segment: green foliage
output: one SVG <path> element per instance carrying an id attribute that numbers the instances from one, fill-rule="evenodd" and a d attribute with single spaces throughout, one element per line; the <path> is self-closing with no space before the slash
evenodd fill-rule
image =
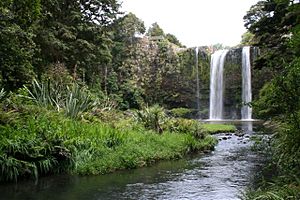
<path id="1" fill-rule="evenodd" d="M 21 177 L 29 177 L 37 179 L 39 176 L 64 171 L 70 167 L 72 162 L 71 159 L 71 155 L 68 149 L 64 146 L 62 137 L 56 134 L 59 130 L 57 125 L 57 121 L 51 121 L 48 117 L 46 118 L 41 115 L 37 115 L 30 108 L 22 118 L 18 117 L 17 121 L 6 124 L 0 126 L 1 133 L 0 152 L 1 152 L 0 159 L 1 166 L 0 181 L 16 181 Z M 4 114 L 2 110 L 0 114 Z"/>
<path id="2" fill-rule="evenodd" d="M 189 134 L 198 139 L 202 139 L 204 138 L 206 134 L 201 123 L 199 121 L 190 119 L 176 118 L 178 119 L 172 119 L 168 120 L 166 124 L 164 125 L 165 129 L 170 131 L 171 132 L 175 132 L 180 133 Z"/>
<path id="3" fill-rule="evenodd" d="M 182 157 L 184 154 L 201 150 L 210 149 L 215 145 L 216 140 L 207 136 L 201 139 L 197 138 L 186 131 L 187 127 L 172 133 L 166 132 L 162 135 L 154 134 L 152 130 L 147 130 L 141 127 L 134 129 L 129 121 L 119 122 L 127 125 L 117 125 L 111 126 L 100 122 L 92 123 L 66 118 L 60 113 L 49 111 L 44 108 L 33 106 L 23 106 L 18 108 L 18 112 L 14 111 L 0 110 L 0 116 L 6 116 L 6 123 L 0 123 L 1 138 L 0 139 L 0 161 L 2 169 L 0 173 L 1 181 L 16 181 L 22 178 L 32 178 L 36 179 L 41 176 L 56 173 L 66 172 L 80 174 L 99 174 L 108 173 L 120 169 L 129 169 L 147 165 L 162 159 L 172 159 Z"/>
<path id="4" fill-rule="evenodd" d="M 128 13 L 128 14 L 121 18 L 115 21 L 114 26 L 114 39 L 120 42 L 122 41 L 126 43 L 133 43 L 136 36 L 137 35 L 144 34 L 145 32 L 145 26 L 143 21 L 142 21 L 138 18 L 132 13 Z"/>
<path id="5" fill-rule="evenodd" d="M 174 108 L 170 110 L 170 112 L 171 116 L 176 117 L 182 118 L 186 118 L 190 116 L 193 111 L 193 110 L 186 108 Z"/>
<path id="6" fill-rule="evenodd" d="M 147 35 L 152 37 L 159 36 L 163 36 L 165 35 L 163 29 L 157 24 L 159 23 L 154 22 L 156 23 L 153 23 L 149 29 L 148 28 Z"/>
<path id="7" fill-rule="evenodd" d="M 23 29 L 18 24 L 12 23 L 13 19 L 13 14 L 2 10 L 6 8 L 0 8 L 0 13 L 3 13 L 5 16 L 1 17 L 0 26 L 1 27 L 0 31 L 0 58 L 1 56 L 0 65 L 0 71 L 1 77 L 0 84 L 2 84 L 6 90 L 15 90 L 21 87 L 25 84 L 31 81 L 34 76 L 32 62 L 33 54 L 35 49 L 35 45 L 32 40 L 33 36 L 31 32 L 27 32 Z"/>
<path id="8" fill-rule="evenodd" d="M 170 42 L 178 46 L 179 47 L 183 47 L 183 46 L 180 42 L 175 35 L 169 33 L 167 34 L 166 35 L 166 39 Z"/>
<path id="9" fill-rule="evenodd" d="M 145 107 L 141 110 L 137 110 L 134 115 L 134 116 L 137 121 L 138 122 L 143 124 L 145 128 L 153 130 L 157 132 L 158 133 L 162 133 L 163 130 L 162 126 L 165 122 L 167 120 L 167 116 L 164 109 L 158 105 L 156 105 L 149 107 L 147 106 Z"/>
<path id="10" fill-rule="evenodd" d="M 6 90 L 15 90 L 23 86 L 23 84 L 29 83 L 34 77 L 33 67 L 32 63 L 34 54 L 36 50 L 36 45 L 33 41 L 34 34 L 32 30 L 33 27 L 40 16 L 41 5 L 40 0 L 23 0 L 25 1 L 17 0 L 4 0 L 0 5 L 1 20 L 0 23 L 0 58 L 1 56 L 0 64 L 0 72 L 2 80 L 1 81 Z"/>
<path id="11" fill-rule="evenodd" d="M 108 32 L 104 30 L 104 25 L 105 26 L 115 19 L 119 5 L 115 0 L 109 1 L 78 1 L 72 2 L 64 0 L 54 2 L 50 1 L 42 1 L 42 13 L 43 17 L 36 28 L 36 32 L 35 43 L 39 45 L 41 49 L 39 53 L 40 60 L 36 61 L 39 66 L 37 66 L 36 71 L 40 74 L 44 73 L 46 67 L 54 63 L 64 63 L 71 74 L 72 73 L 74 79 L 80 79 L 92 84 L 96 74 L 101 74 L 104 67 L 106 65 L 111 61 L 111 55 L 109 49 L 111 42 Z M 53 31 L 57 28 L 60 31 Z M 101 11 L 102 8 L 106 11 Z"/>
<path id="12" fill-rule="evenodd" d="M 121 86 L 120 91 L 122 95 L 122 100 L 123 100 L 120 106 L 119 107 L 124 110 L 129 109 L 139 109 L 144 105 L 143 92 L 141 88 L 139 87 L 137 87 L 129 83 L 125 83 Z"/>
<path id="13" fill-rule="evenodd" d="M 85 89 L 78 86 L 80 85 L 74 84 L 71 89 L 68 86 L 68 90 L 65 102 L 65 107 L 64 107 L 66 115 L 72 118 L 74 118 L 78 117 L 79 114 L 86 111 L 90 108 L 91 108 L 94 102 L 92 101 L 91 97 L 86 90 L 83 90 Z"/>
<path id="14" fill-rule="evenodd" d="M 300 138 L 299 129 L 296 128 L 292 125 L 282 124 L 280 128 L 276 133 L 272 142 L 274 162 L 276 163 L 276 166 L 279 171 L 283 176 L 292 177 L 300 177 L 299 167 L 300 163 L 300 143 L 299 145 Z"/>
<path id="15" fill-rule="evenodd" d="M 30 94 L 29 98 L 35 101 L 39 106 L 51 108 L 56 108 L 57 111 L 64 110 L 67 116 L 73 118 L 78 118 L 79 114 L 86 111 L 92 107 L 96 103 L 92 100 L 91 96 L 86 88 L 82 87 L 75 83 L 71 86 L 63 86 L 56 84 L 51 84 L 50 79 L 45 83 L 40 83 L 35 79 L 32 84 L 32 89 L 29 89 L 25 86 L 26 91 Z"/>
<path id="16" fill-rule="evenodd" d="M 222 124 L 204 124 L 202 125 L 205 132 L 211 134 L 217 133 L 234 132 L 236 131 L 236 127 L 234 125 Z"/>
<path id="17" fill-rule="evenodd" d="M 262 47 L 262 52 L 260 58 L 256 62 L 258 67 L 270 67 L 274 70 L 279 70 L 281 71 L 284 66 L 291 61 L 297 56 L 295 49 L 291 48 L 289 44 L 291 39 L 290 37 L 293 30 L 298 24 L 299 20 L 299 11 L 300 3 L 292 3 L 288 0 L 271 0 L 269 1 L 260 1 L 255 5 L 253 5 L 244 18 L 245 22 L 245 25 L 252 34 L 254 34 L 254 39 L 257 46 Z"/>
<path id="18" fill-rule="evenodd" d="M 247 195 L 245 195 L 244 199 L 247 200 L 253 200 L 251 199 L 260 200 L 284 200 L 288 199 L 292 200 L 296 200 L 300 198 L 300 190 L 299 188 L 300 184 L 299 180 L 297 180 L 293 183 L 287 184 L 283 184 L 283 180 L 278 179 L 277 181 L 270 183 L 267 184 L 269 185 L 265 188 L 260 188 L 256 191 L 248 191 Z"/>
<path id="19" fill-rule="evenodd" d="M 279 121 L 280 125 L 276 132 L 271 142 L 272 158 L 273 165 L 278 172 L 271 180 L 272 184 L 263 182 L 261 188 L 248 194 L 250 199 L 299 199 L 299 158 L 300 144 L 299 140 L 300 122 L 300 104 L 299 93 L 300 79 L 299 40 L 300 36 L 299 29 L 299 13 L 300 3 L 297 1 L 281 0 L 271 0 L 267 1 L 261 1 L 252 7 L 244 18 L 249 31 L 254 34 L 254 40 L 257 46 L 261 48 L 261 54 L 259 58 L 255 63 L 257 68 L 270 68 L 273 72 L 274 78 L 267 83 L 260 92 L 260 98 L 253 105 L 258 112 L 260 117 Z"/>
<path id="20" fill-rule="evenodd" d="M 251 33 L 247 31 L 248 32 L 245 32 L 242 36 L 241 45 L 248 46 L 252 45 L 254 43 L 253 39 L 254 41 L 254 35 Z"/>
<path id="21" fill-rule="evenodd" d="M 49 80 L 47 83 L 40 83 L 36 80 L 33 80 L 32 84 L 32 88 L 31 90 L 24 86 L 26 90 L 30 96 L 29 98 L 30 98 L 36 102 L 39 106 L 48 107 L 57 105 L 59 110 L 59 102 L 54 100 L 54 92 L 58 91 L 55 89 L 57 88 L 51 87 Z"/>
<path id="22" fill-rule="evenodd" d="M 280 118 L 288 122 L 295 124 L 299 130 L 300 124 L 299 118 L 300 119 L 299 113 L 300 109 L 300 101 L 299 97 L 300 93 L 299 86 L 300 88 L 300 81 L 299 77 L 300 71 L 300 58 L 294 60 L 291 64 L 286 66 L 285 72 L 280 76 L 278 76 L 274 79 L 262 89 L 260 94 L 260 98 L 254 105 L 257 110 L 259 110 L 260 117 L 266 118 L 275 117 Z"/>

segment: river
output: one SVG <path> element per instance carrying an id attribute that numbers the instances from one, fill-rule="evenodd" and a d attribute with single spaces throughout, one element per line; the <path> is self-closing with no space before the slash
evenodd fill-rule
<path id="1" fill-rule="evenodd" d="M 255 176 L 259 173 L 264 162 L 264 156 L 252 149 L 253 143 L 250 139 L 251 135 L 261 134 L 261 125 L 253 122 L 241 122 L 236 125 L 243 133 L 242 135 L 228 134 L 217 134 L 219 142 L 214 151 L 206 154 L 194 155 L 187 158 L 174 161 L 163 161 L 149 167 L 140 168 L 134 170 L 122 171 L 107 175 L 83 177 L 64 175 L 41 178 L 38 182 L 28 181 L 23 181 L 16 184 L 10 184 L 0 185 L 0 199 L 11 200 L 100 200 L 141 199 L 177 200 L 175 199 L 188 200 L 232 200 L 239 199 L 246 188 L 252 186 L 255 181 Z"/>

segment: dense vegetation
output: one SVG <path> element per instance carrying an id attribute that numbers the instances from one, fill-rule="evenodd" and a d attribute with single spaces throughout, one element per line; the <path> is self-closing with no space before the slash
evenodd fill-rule
<path id="1" fill-rule="evenodd" d="M 168 108 L 179 107 L 195 108 L 195 73 L 193 69 L 195 56 L 193 50 L 180 50 L 181 44 L 175 36 L 162 30 L 157 23 L 153 24 L 145 34 L 146 30 L 143 22 L 132 13 L 124 15 L 119 12 L 120 3 L 116 0 L 104 1 L 100 0 L 92 1 L 85 0 L 74 2 L 63 0 L 54 1 L 50 0 L 41 1 L 37 0 L 31 1 L 4 0 L 0 4 L 1 13 L 0 36 L 0 86 L 7 91 L 15 91 L 20 88 L 31 83 L 34 78 L 41 80 L 53 79 L 61 84 L 68 84 L 72 81 L 79 82 L 89 87 L 92 91 L 100 96 L 112 99 L 119 109 L 138 108 L 147 104 L 154 104 L 158 103 Z M 140 38 L 143 33 L 146 37 Z"/>
<path id="2" fill-rule="evenodd" d="M 208 134 L 222 130 L 231 132 L 235 130 L 234 126 L 211 127 L 205 126 L 196 120 L 170 117 L 162 107 L 156 105 L 139 110 L 123 112 L 111 109 L 108 105 L 99 104 L 82 88 L 76 89 L 81 86 L 75 85 L 73 89 L 67 89 L 63 92 L 52 94 L 48 90 L 46 85 L 36 82 L 32 90 L 24 88 L 1 99 L 0 122 L 1 139 L 0 146 L 0 162 L 1 166 L 0 181 L 16 181 L 21 178 L 27 177 L 36 179 L 40 176 L 64 172 L 87 175 L 107 173 L 122 169 L 129 169 L 148 165 L 159 160 L 182 158 L 185 154 L 214 149 L 217 140 Z"/>
<path id="3" fill-rule="evenodd" d="M 260 1 L 252 7 L 245 17 L 246 26 L 249 31 L 248 36 L 244 34 L 244 43 L 248 37 L 248 42 L 261 48 L 261 55 L 256 61 L 255 66 L 256 70 L 271 70 L 273 75 L 272 79 L 267 81 L 260 93 L 260 98 L 253 105 L 260 117 L 266 119 L 276 122 L 277 126 L 274 137 L 271 139 L 272 159 L 270 166 L 274 176 L 270 182 L 262 182 L 261 187 L 256 190 L 256 192 L 249 193 L 249 199 L 300 199 L 300 172 L 299 168 L 300 164 L 300 84 L 300 18 L 300 1 L 278 0 L 267 0 Z"/>
<path id="4" fill-rule="evenodd" d="M 209 81 L 208 48 L 199 49 L 198 66 L 195 67 L 195 49 L 186 49 L 173 34 L 167 33 L 155 22 L 147 31 L 143 22 L 132 13 L 124 14 L 119 12 L 120 5 L 117 0 L 82 0 L 78 1 L 56 0 L 1 0 L 0 7 L 0 181 L 11 181 L 26 177 L 34 177 L 63 172 L 83 174 L 100 174 L 122 169 L 148 165 L 158 160 L 165 159 L 179 158 L 188 153 L 212 148 L 216 141 L 207 133 L 223 131 L 233 131 L 234 127 L 210 127 L 196 121 L 180 118 L 194 116 L 196 105 L 196 77 L 199 72 L 201 94 L 198 98 L 205 98 Z M 261 53 L 255 64 L 255 75 L 260 82 L 258 88 L 264 85 L 257 100 L 252 104 L 258 117 L 277 122 L 276 135 L 271 139 L 272 151 L 272 161 L 270 167 L 276 171 L 274 178 L 267 183 L 262 183 L 260 188 L 249 193 L 248 199 L 299 199 L 300 133 L 300 15 L 299 1 L 283 0 L 263 0 L 253 6 L 244 18 L 249 31 L 243 35 L 242 44 L 259 46 Z M 201 112 L 196 109 L 196 114 L 207 114 L 207 105 L 202 105 Z M 263 80 L 267 71 L 270 80 Z M 215 45 L 215 49 L 222 48 L 222 45 Z"/>
<path id="5" fill-rule="evenodd" d="M 134 168 L 147 165 L 159 160 L 179 158 L 188 153 L 212 149 L 217 141 L 208 134 L 222 130 L 235 131 L 233 126 L 217 127 L 206 127 L 198 121 L 183 118 L 194 116 L 196 83 L 195 54 L 194 49 L 185 49 L 175 36 L 162 30 L 157 23 L 153 24 L 146 33 L 145 24 L 132 13 L 125 14 L 119 13 L 120 3 L 116 0 L 82 0 L 78 1 L 56 0 L 1 0 L 0 5 L 0 173 L 0 182 L 16 181 L 22 178 L 33 178 L 62 172 L 80 174 L 102 174 L 117 170 Z M 207 67 L 199 72 L 203 80 L 209 80 L 209 71 Z M 205 65 L 199 61 L 199 68 Z M 203 58 L 209 60 L 204 52 Z M 145 33 L 143 38 L 138 36 Z M 170 110 L 165 110 L 162 106 Z"/>

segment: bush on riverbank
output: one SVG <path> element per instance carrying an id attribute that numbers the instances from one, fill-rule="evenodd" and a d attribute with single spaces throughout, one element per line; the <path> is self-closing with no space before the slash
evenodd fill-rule
<path id="1" fill-rule="evenodd" d="M 111 172 L 122 169 L 129 169 L 148 165 L 160 160 L 182 158 L 185 154 L 205 150 L 211 150 L 217 142 L 215 138 L 207 134 L 205 129 L 201 123 L 195 120 L 181 119 L 174 119 L 167 117 L 160 133 L 134 120 L 130 114 L 125 115 L 111 110 L 111 114 L 107 111 L 100 113 L 106 113 L 100 117 L 99 113 L 92 112 L 82 113 L 78 118 L 68 117 L 67 118 L 63 109 L 59 111 L 43 106 L 39 106 L 33 101 L 18 95 L 10 94 L 0 105 L 0 164 L 1 168 L 0 177 L 0 182 L 12 181 L 16 181 L 22 178 L 37 178 L 41 176 L 59 173 L 70 173 L 86 175 L 93 174 L 102 174 Z M 106 122 L 101 119 L 107 115 L 112 121 Z M 22 89 L 22 93 L 27 92 Z M 120 116 L 117 120 L 115 116 Z"/>
<path id="2" fill-rule="evenodd" d="M 168 159 L 181 158 L 184 154 L 199 150 L 212 149 L 216 143 L 215 139 L 207 134 L 203 140 L 199 140 L 191 134 L 185 133 L 164 132 L 161 136 L 152 131 L 134 127 L 125 129 L 121 128 L 114 128 L 108 124 L 83 122 L 65 118 L 61 113 L 56 113 L 34 106 L 22 107 L 22 112 L 11 111 L 11 115 L 1 120 L 1 141 L 0 148 L 2 153 L 0 160 L 2 169 L 1 176 L 2 181 L 16 180 L 20 177 L 35 177 L 64 171 L 82 174 L 101 174 L 111 172 L 120 169 L 129 169 L 147 165 L 159 160 Z M 1 115 L 8 115 L 2 111 Z"/>
<path id="3" fill-rule="evenodd" d="M 248 191 L 245 195 L 245 199 L 248 200 L 254 199 L 261 200 L 283 200 L 287 199 L 296 200 L 300 199 L 300 173 L 299 169 L 300 163 L 300 148 L 299 144 L 300 135 L 298 130 L 297 132 L 297 128 L 290 124 L 276 122 L 275 126 L 273 121 L 272 126 L 274 133 L 273 137 L 271 137 L 269 142 L 270 146 L 265 147 L 267 152 L 270 159 L 264 170 L 263 176 L 260 181 L 257 188 L 254 188 Z M 265 173 L 267 175 L 265 178 Z"/>

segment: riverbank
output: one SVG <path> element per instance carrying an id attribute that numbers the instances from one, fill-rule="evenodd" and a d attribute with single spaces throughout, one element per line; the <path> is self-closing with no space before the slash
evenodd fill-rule
<path id="1" fill-rule="evenodd" d="M 66 118 L 62 112 L 56 112 L 40 107 L 32 105 L 20 106 L 14 107 L 9 107 L 2 106 L 0 118 L 0 131 L 1 133 L 0 144 L 1 182 L 13 181 L 17 181 L 21 178 L 28 178 L 39 179 L 37 177 L 60 173 L 65 173 L 85 175 L 93 175 L 109 173 L 119 170 L 136 168 L 149 165 L 160 160 L 166 160 L 182 158 L 186 154 L 213 149 L 217 141 L 214 137 L 207 133 L 212 133 L 211 127 L 206 129 L 200 122 L 195 120 L 177 119 L 168 120 L 173 123 L 166 123 L 163 132 L 159 133 L 153 130 L 146 129 L 142 124 L 135 121 L 130 117 L 125 117 L 110 123 L 103 122 L 99 120 L 91 119 L 87 116 L 77 119 Z"/>
<path id="2" fill-rule="evenodd" d="M 273 134 L 266 140 L 260 141 L 257 146 L 261 152 L 267 156 L 267 162 L 261 174 L 260 179 L 255 187 L 248 190 L 244 197 L 245 200 L 250 200 L 255 199 L 259 200 L 270 199 L 287 199 L 296 200 L 300 199 L 300 173 L 299 168 L 300 164 L 299 137 L 299 129 L 291 124 L 285 123 L 281 121 L 274 121 L 267 121 L 264 125 L 272 130 Z"/>
<path id="3" fill-rule="evenodd" d="M 253 151 L 252 147 L 253 143 L 247 138 L 242 138 L 233 134 L 231 138 L 227 140 L 220 140 L 213 152 L 205 154 L 195 154 L 191 156 L 186 156 L 181 159 L 161 161 L 150 166 L 129 170 L 123 170 L 108 174 L 99 176 L 86 176 L 62 175 L 46 177 L 39 179 L 38 184 L 34 181 L 21 181 L 17 184 L 5 184 L 0 186 L 0 191 L 2 199 L 18 200 L 27 199 L 59 199 L 70 200 L 75 198 L 87 200 L 102 199 L 112 200 L 115 199 L 163 199 L 167 200 L 180 199 L 206 200 L 217 199 L 225 199 L 238 200 L 240 195 L 248 186 L 252 184 L 252 177 L 261 171 L 258 166 L 263 165 L 263 155 Z M 238 130 L 243 131 L 251 135 L 261 134 L 261 127 L 259 123 L 249 122 L 243 122 L 243 124 L 236 124 Z M 220 139 L 227 135 L 226 133 L 214 135 Z M 243 127 L 252 127 L 253 123 L 253 129 L 240 129 Z"/>

